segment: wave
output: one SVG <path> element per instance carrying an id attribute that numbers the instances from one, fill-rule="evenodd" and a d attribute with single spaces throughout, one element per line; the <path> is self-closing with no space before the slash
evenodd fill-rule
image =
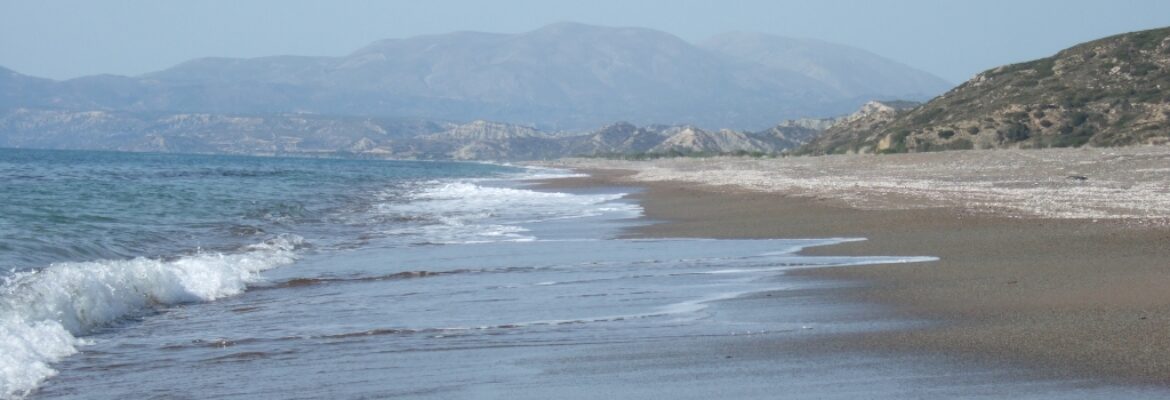
<path id="1" fill-rule="evenodd" d="M 420 184 L 395 201 L 381 203 L 375 212 L 382 217 L 414 222 L 410 225 L 383 232 L 390 235 L 409 236 L 420 236 L 421 242 L 435 244 L 513 241 L 530 241 L 535 240 L 521 224 L 559 219 L 580 218 L 611 214 L 632 218 L 642 215 L 639 205 L 616 202 L 626 193 L 602 194 L 574 194 L 482 185 L 470 181 L 448 182 L 431 181 Z"/>
<path id="2" fill-rule="evenodd" d="M 270 286 L 263 286 L 258 288 L 273 289 L 298 288 L 339 283 L 351 283 L 374 282 L 393 280 L 403 280 L 454 274 L 473 272 L 472 270 L 466 269 L 458 269 L 460 270 L 442 271 L 435 272 L 429 271 L 408 271 L 383 275 L 346 278 L 329 277 L 309 278 L 296 278 L 277 283 Z"/>
<path id="3" fill-rule="evenodd" d="M 242 293 L 250 283 L 257 281 L 259 272 L 292 262 L 296 259 L 295 249 L 304 242 L 299 236 L 289 235 L 251 246 L 236 254 L 204 253 L 167 260 L 140 258 L 121 260 L 59 263 L 40 270 L 24 272 L 5 278 L 0 289 L 0 397 L 8 398 L 26 395 L 45 379 L 56 374 L 50 365 L 76 352 L 85 342 L 82 336 L 122 319 L 147 313 L 160 307 L 213 300 Z"/>

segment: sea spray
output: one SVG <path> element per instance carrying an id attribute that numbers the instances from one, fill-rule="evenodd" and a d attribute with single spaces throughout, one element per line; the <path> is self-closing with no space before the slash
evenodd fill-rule
<path id="1" fill-rule="evenodd" d="M 25 272 L 6 278 L 0 292 L 0 397 L 8 398 L 22 396 L 56 373 L 49 365 L 77 352 L 83 341 L 78 337 L 123 318 L 147 312 L 153 308 L 185 303 L 208 301 L 239 294 L 259 278 L 259 272 L 293 262 L 296 257 L 294 249 L 304 241 L 299 236 L 287 235 L 262 243 L 246 247 L 243 252 L 233 254 L 203 253 L 167 261 L 147 258 L 54 264 L 44 269 Z"/>

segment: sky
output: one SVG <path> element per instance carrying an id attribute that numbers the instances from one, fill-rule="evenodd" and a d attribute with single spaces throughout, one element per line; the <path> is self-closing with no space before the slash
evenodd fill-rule
<path id="1" fill-rule="evenodd" d="M 693 43 L 727 31 L 745 31 L 817 39 L 858 47 L 932 73 L 957 84 L 981 71 L 1000 65 L 1044 57 L 1078 43 L 1114 34 L 1170 25 L 1170 0 L 1031 0 L 820 0 L 816 1 L 654 0 L 614 0 L 569 1 L 553 0 L 420 0 L 398 1 L 340 0 L 324 1 L 280 0 L 126 0 L 0 0 L 0 65 L 28 75 L 59 79 L 98 74 L 135 75 L 160 70 L 190 59 L 209 56 L 248 57 L 287 55 L 341 56 L 376 40 L 464 30 L 520 34 L 551 23 L 569 21 L 608 26 L 632 26 L 663 30 Z"/>

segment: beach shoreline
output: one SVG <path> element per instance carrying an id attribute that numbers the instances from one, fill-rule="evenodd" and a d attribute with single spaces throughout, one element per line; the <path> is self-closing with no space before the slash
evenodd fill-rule
<path id="1" fill-rule="evenodd" d="M 868 240 L 804 250 L 809 255 L 936 256 L 937 262 L 797 270 L 787 275 L 856 283 L 847 290 L 836 290 L 832 295 L 851 301 L 888 307 L 898 317 L 929 322 L 916 328 L 821 337 L 829 348 L 931 355 L 949 359 L 1022 367 L 1046 376 L 1162 386 L 1170 385 L 1170 299 L 1170 229 L 1156 219 L 1074 217 L 982 213 L 954 205 L 924 202 L 921 206 L 901 208 L 857 206 L 866 193 L 849 199 L 782 190 L 762 190 L 733 182 L 717 185 L 692 179 L 662 180 L 665 169 L 698 170 L 712 166 L 711 160 L 674 160 L 664 169 L 662 163 L 600 162 L 560 164 L 590 175 L 583 178 L 566 178 L 544 183 L 544 187 L 636 186 L 642 189 L 636 196 L 651 224 L 630 229 L 629 237 L 780 238 L 864 237 Z M 643 174 L 653 167 L 655 175 L 648 180 Z"/>

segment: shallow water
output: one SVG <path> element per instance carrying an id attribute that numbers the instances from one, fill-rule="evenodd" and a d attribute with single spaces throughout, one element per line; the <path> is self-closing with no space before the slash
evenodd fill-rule
<path id="1" fill-rule="evenodd" d="M 255 225 L 264 233 L 239 239 L 225 234 L 216 250 L 193 250 L 203 239 L 162 240 L 126 257 L 76 261 L 71 253 L 38 267 L 38 256 L 5 255 L 11 266 L 0 304 L 0 375 L 6 395 L 39 398 L 485 398 L 710 397 L 903 398 L 908 396 L 1090 398 L 1112 395 L 1156 397 L 1166 392 L 1077 381 L 1020 379 L 1016 370 L 987 370 L 919 357 L 771 351 L 766 349 L 816 335 L 903 327 L 910 322 L 877 317 L 871 307 L 797 297 L 780 300 L 761 297 L 833 284 L 789 279 L 785 270 L 892 262 L 929 262 L 931 258 L 811 257 L 795 254 L 802 247 L 828 245 L 851 239 L 741 240 L 615 240 L 621 228 L 639 223 L 640 207 L 624 198 L 628 188 L 595 189 L 585 193 L 550 193 L 525 189 L 524 178 L 559 173 L 484 165 L 313 160 L 179 158 L 199 165 L 242 164 L 240 171 L 303 168 L 315 176 L 295 185 L 255 178 L 220 193 L 243 204 L 283 204 L 293 195 L 310 217 Z M 220 232 L 205 226 L 249 220 L 248 207 L 213 207 L 205 221 L 180 212 L 175 231 Z M 222 186 L 219 176 L 191 185 Z M 107 230 L 133 238 L 153 234 Z"/>

